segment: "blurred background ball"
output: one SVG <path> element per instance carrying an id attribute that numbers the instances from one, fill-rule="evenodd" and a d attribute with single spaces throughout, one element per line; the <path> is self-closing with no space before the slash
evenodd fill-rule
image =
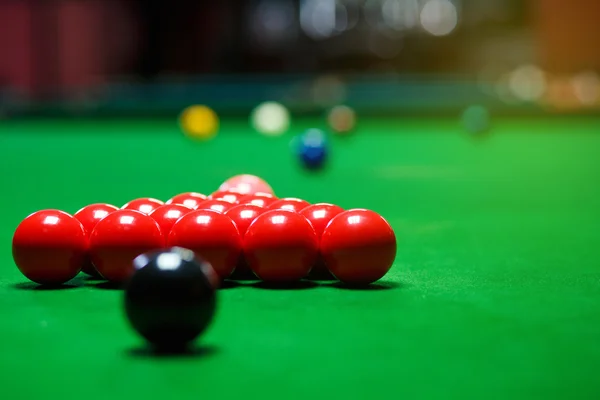
<path id="1" fill-rule="evenodd" d="M 180 116 L 180 125 L 183 132 L 189 137 L 194 139 L 207 140 L 212 138 L 217 134 L 219 126 L 219 119 L 216 113 L 209 107 L 202 105 L 193 105 L 184 109 Z"/>
<path id="2" fill-rule="evenodd" d="M 308 169 L 313 170 L 317 170 L 323 168 L 328 157 L 327 135 L 320 129 L 313 128 L 308 130 L 301 135 L 296 145 L 297 154 L 303 166 Z"/>
<path id="3" fill-rule="evenodd" d="M 278 136 L 283 134 L 288 130 L 290 123 L 290 115 L 288 109 L 280 103 L 274 102 L 265 102 L 258 105 L 251 113 L 251 124 L 256 131 L 267 136 Z"/>
<path id="4" fill-rule="evenodd" d="M 461 120 L 463 127 L 469 134 L 478 135 L 488 132 L 490 128 L 490 115 L 489 111 L 485 106 L 479 105 L 471 105 L 464 110 L 461 117 Z"/>
<path id="5" fill-rule="evenodd" d="M 337 105 L 330 109 L 327 115 L 327 122 L 329 126 L 333 133 L 344 134 L 349 133 L 354 130 L 356 122 L 356 117 L 355 113 L 353 109 L 347 106 L 343 105 Z"/>

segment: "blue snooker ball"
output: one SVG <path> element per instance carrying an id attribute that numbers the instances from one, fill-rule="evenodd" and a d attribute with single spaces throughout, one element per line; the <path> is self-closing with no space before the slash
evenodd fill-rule
<path id="1" fill-rule="evenodd" d="M 328 149 L 326 136 L 324 132 L 318 129 L 309 129 L 300 136 L 297 146 L 297 153 L 303 165 L 308 169 L 319 169 L 323 167 L 326 161 L 328 154 Z"/>

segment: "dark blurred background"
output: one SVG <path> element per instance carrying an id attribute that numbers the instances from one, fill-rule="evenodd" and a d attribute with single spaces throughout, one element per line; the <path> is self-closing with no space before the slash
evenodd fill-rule
<path id="1" fill-rule="evenodd" d="M 175 110 L 191 102 L 211 103 L 217 108 L 245 108 L 269 98 L 307 109 L 343 101 L 361 108 L 361 100 L 368 96 L 380 108 L 422 107 L 437 110 L 456 103 L 485 102 L 500 107 L 533 106 L 554 111 L 587 111 L 600 109 L 600 45 L 600 2 L 596 0 L 331 0 L 222 0 L 215 2 L 176 0 L 0 0 L 0 96 L 6 110 L 39 110 L 69 103 L 81 112 L 93 110 Z"/>

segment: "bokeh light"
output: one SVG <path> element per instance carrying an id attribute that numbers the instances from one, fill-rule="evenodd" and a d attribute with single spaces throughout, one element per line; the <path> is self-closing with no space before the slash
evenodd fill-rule
<path id="1" fill-rule="evenodd" d="M 346 86 L 343 80 L 340 76 L 332 74 L 327 74 L 316 77 L 311 86 L 312 99 L 315 104 L 321 107 L 328 107 L 345 101 L 347 94 Z"/>
<path id="2" fill-rule="evenodd" d="M 541 69 L 533 65 L 524 65 L 517 68 L 510 74 L 509 81 L 509 86 L 510 90 L 515 97 L 523 101 L 536 101 L 542 97 L 546 89 L 546 81 L 544 73 Z"/>
<path id="3" fill-rule="evenodd" d="M 571 81 L 575 95 L 583 105 L 588 107 L 593 106 L 600 100 L 600 77 L 594 71 L 588 71 L 577 74 L 572 77 Z"/>
<path id="4" fill-rule="evenodd" d="M 255 8 L 253 12 L 249 13 L 249 22 L 253 35 L 258 43 L 264 46 L 280 46 L 296 36 L 296 14 L 293 2 L 289 0 L 261 0 Z"/>
<path id="5" fill-rule="evenodd" d="M 420 15 L 420 21 L 424 30 L 435 36 L 444 36 L 450 34 L 456 27 L 458 23 L 458 14 L 455 6 L 450 0 L 428 0 L 423 6 Z"/>
<path id="6" fill-rule="evenodd" d="M 302 29 L 306 35 L 316 40 L 328 38 L 344 31 L 349 28 L 350 24 L 348 12 L 345 6 L 335 0 L 302 0 L 300 8 L 300 22 Z"/>
<path id="7" fill-rule="evenodd" d="M 419 25 L 419 4 L 418 0 L 384 0 L 381 6 L 381 10 L 383 21 L 389 28 L 400 31 L 409 30 L 413 29 Z"/>

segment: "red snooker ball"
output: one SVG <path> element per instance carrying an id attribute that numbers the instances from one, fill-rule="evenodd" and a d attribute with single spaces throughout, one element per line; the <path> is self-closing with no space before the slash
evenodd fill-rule
<path id="1" fill-rule="evenodd" d="M 160 200 L 152 198 L 138 198 L 127 203 L 120 208 L 127 209 L 139 211 L 143 213 L 148 215 L 157 208 L 165 204 L 165 203 Z"/>
<path id="2" fill-rule="evenodd" d="M 306 217 L 312 225 L 316 232 L 320 239 L 327 224 L 337 215 L 345 211 L 344 209 L 336 205 L 325 203 L 317 203 L 309 206 L 301 210 L 300 214 Z"/>
<path id="3" fill-rule="evenodd" d="M 245 195 L 239 192 L 232 190 L 218 190 L 210 195 L 209 197 L 210 199 L 221 200 L 226 201 L 233 204 L 237 204 L 239 202 L 240 198 L 244 197 Z"/>
<path id="4" fill-rule="evenodd" d="M 186 192 L 188 193 L 183 193 L 175 196 L 168 200 L 165 204 L 180 204 L 188 207 L 192 209 L 196 209 L 200 203 L 205 201 L 209 198 L 205 195 L 200 193 L 192 192 Z"/>
<path id="5" fill-rule="evenodd" d="M 202 209 L 207 210 L 211 210 L 223 213 L 228 210 L 234 206 L 234 204 L 224 200 L 213 199 L 209 199 L 199 204 L 197 208 L 198 210 Z"/>
<path id="6" fill-rule="evenodd" d="M 333 218 L 344 211 L 344 209 L 336 205 L 325 203 L 316 203 L 305 208 L 299 213 L 307 218 L 313 227 L 319 239 L 320 239 L 326 226 L 331 220 Z M 311 278 L 318 279 L 332 279 L 333 277 L 325 265 L 321 254 L 311 273 Z"/>
<path id="7" fill-rule="evenodd" d="M 182 247 L 192 250 L 211 264 L 221 279 L 229 277 L 233 271 L 239 259 L 242 249 L 242 242 L 240 234 L 235 224 L 231 218 L 217 211 L 205 209 L 199 209 L 186 214 L 173 225 L 167 241 L 169 247 Z"/>
<path id="8" fill-rule="evenodd" d="M 113 205 L 102 203 L 96 203 L 83 207 L 73 215 L 83 226 L 88 238 L 98 222 L 111 213 L 118 210 L 119 208 Z M 82 271 L 96 278 L 101 278 L 101 276 L 96 269 L 91 261 L 90 255 L 88 254 L 83 265 Z"/>
<path id="9" fill-rule="evenodd" d="M 167 238 L 173 226 L 177 220 L 186 214 L 194 210 L 180 204 L 166 204 L 159 207 L 150 213 L 149 216 L 151 217 L 158 223 L 165 238 Z"/>
<path id="10" fill-rule="evenodd" d="M 163 248 L 165 244 L 165 239 L 157 222 L 151 217 L 139 211 L 126 209 L 121 209 L 110 214 L 97 223 L 90 236 L 90 253 L 92 261 L 99 273 L 105 278 L 114 282 L 122 282 L 128 279 L 134 271 L 133 260 L 139 255 L 146 252 Z"/>
<path id="11" fill-rule="evenodd" d="M 387 221 L 381 216 L 373 211 L 362 209 L 353 209 L 341 213 L 334 217 L 326 227 L 321 237 L 320 250 L 327 267 L 336 278 L 345 283 L 362 285 L 371 283 L 380 279 L 387 273 L 393 264 L 396 254 L 396 238 L 393 230 Z"/>
<path id="12" fill-rule="evenodd" d="M 262 207 L 267 207 L 279 199 L 273 195 L 268 193 L 258 192 L 257 193 L 246 195 L 239 199 L 239 204 L 250 204 Z"/>
<path id="13" fill-rule="evenodd" d="M 250 268 L 260 279 L 269 282 L 291 282 L 299 280 L 307 276 L 316 261 L 318 253 L 318 239 L 314 229 L 305 217 L 293 211 L 285 210 L 269 210 L 260 215 L 249 225 L 244 238 L 244 254 Z"/>
<path id="14" fill-rule="evenodd" d="M 249 194 L 259 192 L 264 192 L 274 194 L 273 190 L 269 184 L 264 180 L 258 176 L 247 174 L 240 175 L 234 176 L 225 181 L 219 188 L 219 190 L 229 190 L 233 189 L 240 192 L 244 194 Z"/>
<path id="15" fill-rule="evenodd" d="M 243 239 L 249 226 L 254 220 L 259 215 L 266 211 L 264 208 L 249 204 L 240 204 L 226 211 L 224 214 L 231 218 L 236 225 L 240 234 Z M 254 276 L 242 254 L 232 275 L 232 279 L 244 279 L 251 278 Z"/>
<path id="16" fill-rule="evenodd" d="M 75 277 L 82 268 L 88 248 L 88 240 L 83 226 L 76 218 L 62 211 L 56 210 L 42 210 L 28 216 L 19 224 L 14 234 L 12 244 L 12 251 L 14 262 L 23 275 L 34 282 L 45 285 L 56 285 L 64 283 Z"/>
<path id="17" fill-rule="evenodd" d="M 237 205 L 227 210 L 224 214 L 231 218 L 236 225 L 240 234 L 243 239 L 247 230 L 251 223 L 261 214 L 266 211 L 264 208 L 257 206 L 249 204 L 240 204 L 242 205 Z"/>
<path id="18" fill-rule="evenodd" d="M 310 205 L 310 203 L 304 200 L 296 198 L 282 198 L 270 204 L 268 207 L 269 210 L 278 209 L 282 209 L 286 210 L 299 212 Z"/>

